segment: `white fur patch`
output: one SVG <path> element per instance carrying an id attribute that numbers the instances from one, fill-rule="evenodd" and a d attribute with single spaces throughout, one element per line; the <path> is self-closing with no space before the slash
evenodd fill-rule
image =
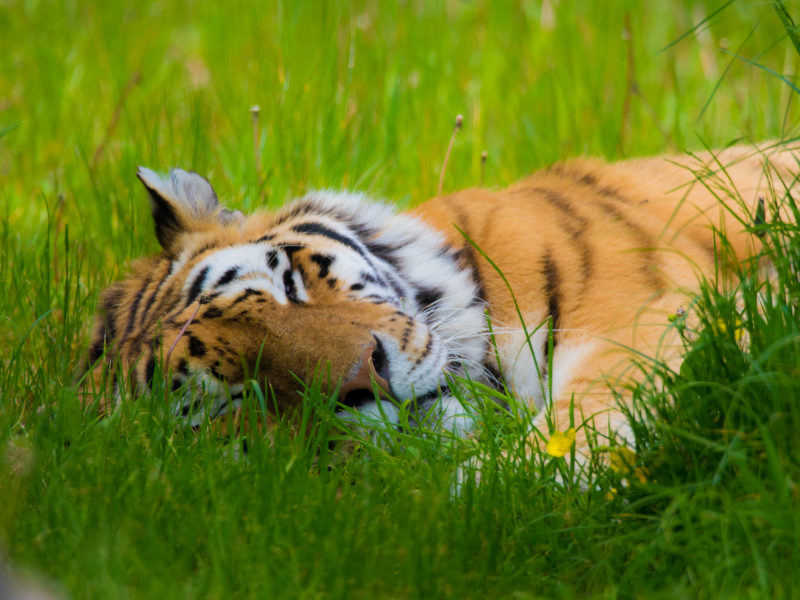
<path id="1" fill-rule="evenodd" d="M 580 341 L 571 341 L 561 344 L 556 348 L 553 359 L 553 397 L 558 398 L 567 393 L 571 381 L 580 367 L 586 363 L 589 358 L 599 350 L 600 341 L 587 338 Z"/>
<path id="2" fill-rule="evenodd" d="M 495 334 L 502 370 L 508 383 L 517 395 L 533 403 L 538 411 L 544 407 L 548 383 L 545 379 L 547 364 L 545 349 L 548 338 L 548 325 L 543 316 L 531 315 L 525 319 L 526 327 Z"/>
<path id="3" fill-rule="evenodd" d="M 197 173 L 176 169 L 171 170 L 168 177 L 162 179 L 157 173 L 144 167 L 139 167 L 138 175 L 144 185 L 158 193 L 161 197 L 178 205 L 191 214 L 198 217 L 213 212 L 219 205 L 216 194 L 208 181 Z"/>
<path id="4" fill-rule="evenodd" d="M 266 291 L 281 304 L 288 303 L 283 289 L 282 274 L 288 264 L 286 257 L 279 253 L 278 265 L 273 271 L 268 265 L 268 252 L 274 248 L 269 244 L 263 243 L 257 244 L 253 243 L 234 246 L 215 251 L 197 263 L 186 278 L 183 293 L 188 295 L 189 291 L 200 274 L 206 269 L 206 274 L 200 289 L 201 294 L 215 289 L 221 278 L 231 269 L 236 269 L 236 278 L 223 287 L 217 289 L 224 295 L 230 297 L 238 295 L 247 288 L 257 289 Z"/>
<path id="5" fill-rule="evenodd" d="M 413 325 L 402 341 L 378 330 L 371 332 L 381 342 L 387 356 L 389 382 L 397 401 L 433 396 L 442 389 L 445 397 L 440 401 L 426 400 L 426 411 L 447 430 L 463 435 L 470 427 L 473 419 L 459 402 L 447 394 L 447 376 L 465 374 L 477 381 L 486 383 L 490 375 L 483 363 L 488 345 L 483 303 L 478 300 L 478 285 L 470 269 L 465 268 L 441 234 L 413 216 L 399 215 L 391 206 L 371 201 L 361 194 L 315 191 L 287 205 L 278 215 L 276 228 L 266 232 L 269 241 L 245 243 L 207 252 L 193 264 L 183 286 L 184 295 L 212 293 L 234 298 L 249 288 L 267 292 L 275 301 L 291 310 L 286 294 L 286 270 L 292 267 L 282 244 L 299 245 L 334 258 L 328 268 L 356 312 L 359 302 L 387 303 L 411 318 Z M 166 181 L 146 169 L 139 174 L 147 185 L 194 211 L 208 209 L 211 199 L 204 179 L 180 170 Z M 190 371 L 190 388 L 216 397 L 211 405 L 204 402 L 200 413 L 191 412 L 193 423 L 229 409 L 227 395 L 209 373 Z M 289 277 L 296 288 L 297 301 L 315 302 L 298 271 Z M 195 250 L 187 248 L 173 265 L 170 277 L 184 271 Z M 361 407 L 362 414 L 373 419 L 383 418 L 375 403 Z M 391 402 L 380 405 L 391 424 L 397 422 L 398 414 Z M 180 415 L 187 405 L 198 406 L 191 394 L 176 409 Z"/>

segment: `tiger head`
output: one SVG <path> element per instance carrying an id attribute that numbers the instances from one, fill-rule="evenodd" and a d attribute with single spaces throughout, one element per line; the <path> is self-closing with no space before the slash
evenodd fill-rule
<path id="1" fill-rule="evenodd" d="M 249 381 L 255 378 L 268 389 L 279 411 L 293 410 L 302 402 L 304 386 L 316 372 L 338 389 L 340 403 L 367 413 L 395 415 L 395 402 L 416 399 L 418 407 L 442 406 L 445 414 L 458 408 L 448 408 L 448 374 L 481 377 L 480 366 L 486 351 L 484 309 L 476 276 L 466 251 L 449 246 L 442 235 L 416 218 L 352 193 L 313 192 L 274 212 L 257 212 L 248 216 L 222 208 L 210 183 L 197 174 L 175 169 L 164 179 L 152 171 L 141 167 L 137 174 L 148 193 L 161 253 L 134 262 L 131 275 L 103 292 L 89 352 L 87 382 L 104 388 L 116 404 L 123 400 L 122 390 L 135 395 L 151 389 L 155 373 L 164 373 L 175 393 L 173 411 L 194 423 L 224 414 L 237 406 Z M 376 407 L 373 380 L 385 396 L 383 407 Z"/>

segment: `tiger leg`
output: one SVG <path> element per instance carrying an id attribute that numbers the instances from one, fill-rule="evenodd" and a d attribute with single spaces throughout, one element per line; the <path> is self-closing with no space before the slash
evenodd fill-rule
<path id="1" fill-rule="evenodd" d="M 548 451 L 548 440 L 554 432 L 564 433 L 574 428 L 575 439 L 574 446 L 576 458 L 579 464 L 585 463 L 591 455 L 592 447 L 619 444 L 634 449 L 636 443 L 624 407 L 630 403 L 630 396 L 626 386 L 634 382 L 639 371 L 626 353 L 617 351 L 609 344 L 602 340 L 585 338 L 560 349 L 555 354 L 553 367 L 552 400 L 540 409 L 533 421 L 533 429 L 528 438 L 529 451 Z"/>
<path id="2" fill-rule="evenodd" d="M 534 455 L 547 452 L 548 440 L 553 432 L 565 432 L 575 427 L 575 457 L 578 464 L 576 475 L 582 486 L 588 483 L 583 475 L 583 467 L 590 459 L 593 446 L 614 443 L 635 449 L 635 442 L 631 428 L 622 406 L 630 402 L 622 383 L 635 381 L 638 371 L 631 360 L 630 353 L 620 349 L 604 338 L 583 336 L 558 345 L 553 355 L 552 376 L 524 377 L 526 365 L 531 370 L 533 360 L 517 359 L 516 369 L 509 368 L 507 375 L 514 394 L 520 402 L 526 402 L 533 414 L 532 428 L 524 441 L 524 449 L 512 449 L 510 453 L 504 453 L 498 464 L 509 465 L 509 458 L 527 456 L 526 465 L 535 464 Z M 460 494 L 466 481 L 473 480 L 476 484 L 486 477 L 484 460 L 478 456 L 457 467 L 452 491 L 455 496 Z M 540 374 L 546 363 L 540 353 L 536 351 Z M 553 397 L 552 402 L 546 400 L 547 396 Z M 539 350 L 534 343 L 534 351 Z"/>

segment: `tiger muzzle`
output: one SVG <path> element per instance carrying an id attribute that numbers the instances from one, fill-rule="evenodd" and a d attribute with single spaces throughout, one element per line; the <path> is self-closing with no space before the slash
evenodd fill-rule
<path id="1" fill-rule="evenodd" d="M 339 391 L 340 402 L 344 405 L 352 408 L 356 408 L 375 399 L 375 392 L 378 392 L 379 397 L 386 397 L 391 395 L 391 389 L 388 381 L 389 375 L 387 355 L 380 341 L 376 339 L 374 344 L 366 348 L 363 355 L 360 367 L 355 376 L 343 383 Z"/>

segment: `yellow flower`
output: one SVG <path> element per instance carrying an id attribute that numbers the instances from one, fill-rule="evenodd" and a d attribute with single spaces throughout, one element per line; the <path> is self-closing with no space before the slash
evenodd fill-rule
<path id="1" fill-rule="evenodd" d="M 641 467 L 635 468 L 636 460 L 636 453 L 627 447 L 622 446 L 613 449 L 609 452 L 610 464 L 611 469 L 618 473 L 633 473 L 639 482 L 646 483 L 649 472 L 645 467 Z"/>
<path id="2" fill-rule="evenodd" d="M 610 466 L 612 470 L 618 473 L 626 473 L 632 470 L 635 465 L 636 457 L 635 452 L 626 447 L 623 446 L 611 449 L 609 455 L 610 459 Z"/>
<path id="3" fill-rule="evenodd" d="M 736 342 L 741 341 L 744 333 L 743 323 L 741 319 L 737 317 L 734 324 L 734 335 Z M 717 330 L 723 334 L 726 334 L 728 330 L 727 325 L 723 319 L 718 319 L 715 325 Z"/>
<path id="4" fill-rule="evenodd" d="M 562 457 L 566 455 L 574 444 L 576 436 L 576 432 L 575 428 L 571 428 L 564 432 L 555 431 L 548 440 L 546 450 L 549 455 L 556 457 Z"/>

